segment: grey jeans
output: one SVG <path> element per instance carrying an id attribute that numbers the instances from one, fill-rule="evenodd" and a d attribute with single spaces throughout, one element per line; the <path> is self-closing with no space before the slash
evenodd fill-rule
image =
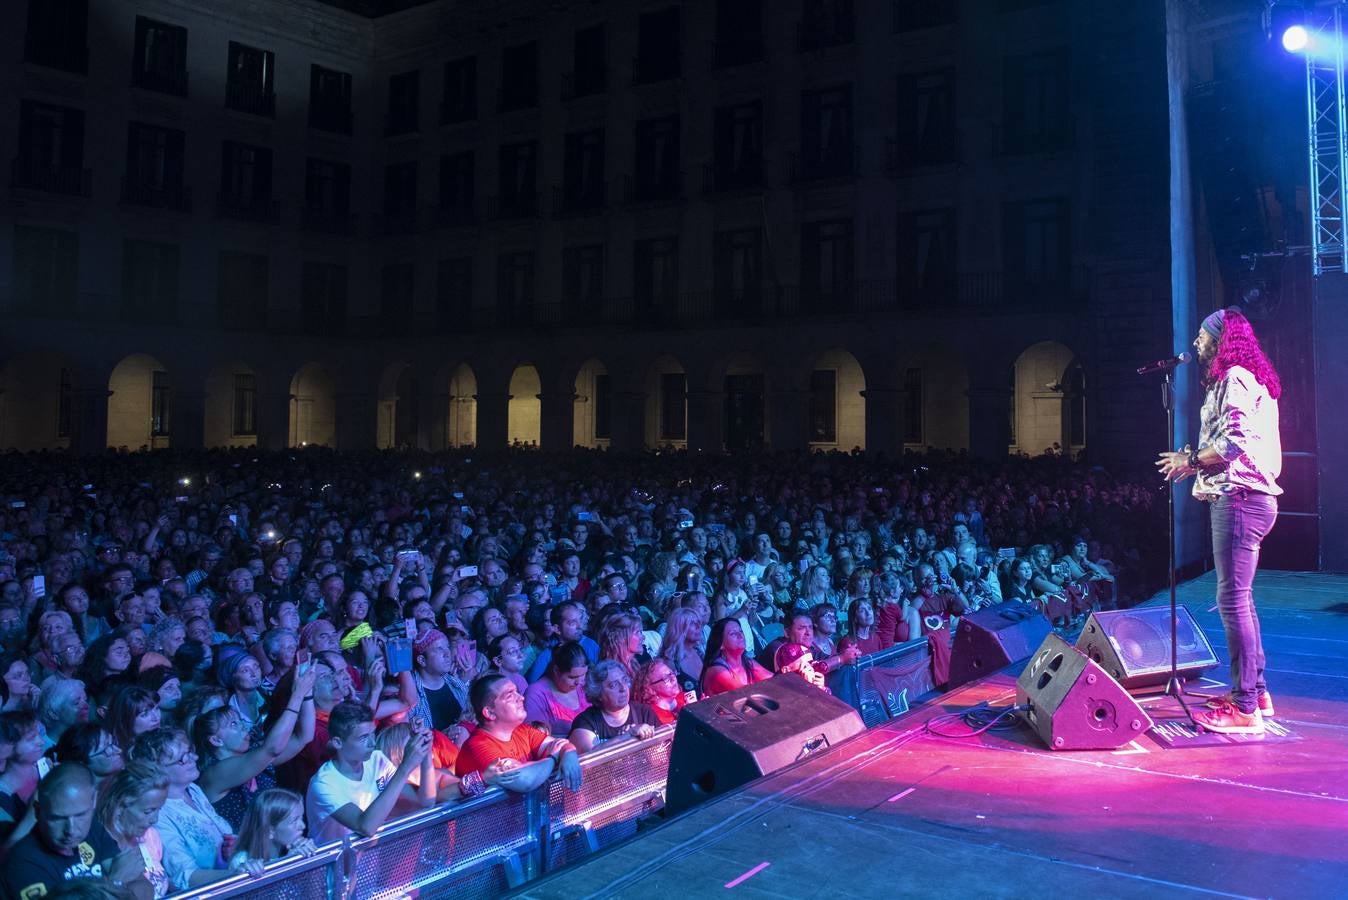
<path id="1" fill-rule="evenodd" d="M 1258 564 L 1261 542 L 1274 525 L 1277 513 L 1277 497 L 1252 490 L 1224 495 L 1212 503 L 1210 515 L 1214 563 L 1217 575 L 1217 603 L 1224 627 L 1230 663 L 1233 702 L 1243 712 L 1250 713 L 1256 709 L 1258 698 L 1266 689 L 1265 660 L 1259 621 L 1252 594 L 1252 584 Z"/>

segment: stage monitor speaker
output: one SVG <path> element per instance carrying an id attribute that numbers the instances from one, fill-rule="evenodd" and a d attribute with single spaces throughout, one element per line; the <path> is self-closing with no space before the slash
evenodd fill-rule
<path id="1" fill-rule="evenodd" d="M 1170 608 L 1166 605 L 1153 607 L 1092 613 L 1077 640 L 1076 647 L 1098 664 L 1128 691 L 1165 686 L 1169 679 L 1171 662 L 1170 639 Z M 1186 607 L 1178 606 L 1176 626 L 1179 678 L 1186 680 L 1198 677 L 1218 664 L 1214 650 Z"/>
<path id="2" fill-rule="evenodd" d="M 948 688 L 953 688 L 1029 657 L 1052 630 L 1051 623 L 1040 610 L 1020 603 L 1007 602 L 961 617 L 954 639 L 950 662 Z"/>
<path id="3" fill-rule="evenodd" d="M 1124 746 L 1150 728 L 1154 723 L 1136 701 L 1096 663 L 1056 634 L 1050 634 L 1034 654 L 1017 681 L 1016 704 L 1024 708 L 1020 716 L 1049 748 L 1055 750 L 1107 750 Z"/>
<path id="4" fill-rule="evenodd" d="M 866 730 L 856 709 L 796 675 L 782 675 L 683 707 L 678 716 L 667 779 L 666 808 L 673 815 L 829 747 Z"/>

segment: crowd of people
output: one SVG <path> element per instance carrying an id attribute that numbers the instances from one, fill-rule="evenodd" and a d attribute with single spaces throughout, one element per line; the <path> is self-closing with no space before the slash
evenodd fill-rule
<path id="1" fill-rule="evenodd" d="M 671 724 L 686 703 L 769 677 L 805 677 L 820 685 L 867 653 L 921 638 L 931 645 L 934 683 L 943 684 L 953 618 L 1002 602 L 1028 603 L 1067 629 L 1093 607 L 1130 604 L 1163 578 L 1163 504 L 1152 479 L 1058 458 L 981 463 L 951 453 L 881 459 L 839 454 L 700 457 L 681 454 L 400 453 L 342 454 L 313 448 L 279 454 L 250 450 L 116 454 L 93 458 L 9 454 L 0 472 L 0 835 L 4 897 L 24 898 L 95 889 L 107 896 L 159 897 L 241 873 L 347 835 L 370 835 L 393 816 L 501 788 L 528 791 L 556 773 L 572 789 L 580 784 L 579 754 Z"/>

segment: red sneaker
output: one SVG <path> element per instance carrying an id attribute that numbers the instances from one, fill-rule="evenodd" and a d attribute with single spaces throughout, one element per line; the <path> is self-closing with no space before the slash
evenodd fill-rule
<path id="1" fill-rule="evenodd" d="M 1266 692 L 1258 697 L 1258 708 L 1263 718 L 1270 719 L 1275 717 L 1275 709 L 1270 693 Z M 1210 709 L 1219 709 L 1224 706 L 1232 705 L 1232 695 L 1230 693 L 1220 696 L 1209 697 L 1205 704 Z"/>
<path id="2" fill-rule="evenodd" d="M 1194 722 L 1206 731 L 1231 734 L 1247 734 L 1258 735 L 1264 733 L 1265 727 L 1262 715 L 1257 709 L 1252 713 L 1245 713 L 1230 704 L 1212 710 L 1199 710 L 1193 713 Z"/>

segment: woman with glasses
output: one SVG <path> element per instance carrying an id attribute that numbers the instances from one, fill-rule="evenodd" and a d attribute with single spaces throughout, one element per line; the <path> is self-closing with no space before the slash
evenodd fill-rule
<path id="1" fill-rule="evenodd" d="M 569 739 L 582 755 L 607 742 L 625 738 L 645 739 L 652 736 L 660 723 L 654 711 L 644 703 L 631 701 L 632 680 L 624 666 L 619 661 L 606 659 L 591 665 L 586 680 L 585 693 L 592 705 L 582 712 L 573 721 Z"/>
<path id="2" fill-rule="evenodd" d="M 217 814 L 196 781 L 199 775 L 196 755 L 186 733 L 179 729 L 161 728 L 137 736 L 129 754 L 132 762 L 148 763 L 162 767 L 167 776 L 166 798 L 159 812 L 157 827 L 163 846 L 163 866 L 176 889 L 185 890 L 225 878 L 233 874 L 225 865 L 236 841 L 230 824 Z"/>
<path id="3" fill-rule="evenodd" d="M 58 763 L 76 762 L 86 766 L 95 777 L 97 790 L 101 793 L 113 776 L 124 769 L 126 765 L 125 754 L 109 730 L 98 723 L 80 723 L 65 731 L 55 746 L 54 755 Z"/>
<path id="4" fill-rule="evenodd" d="M 674 724 L 681 709 L 691 697 L 695 700 L 695 692 L 683 690 L 678 675 L 665 659 L 657 657 L 639 669 L 633 682 L 632 695 L 635 700 L 650 706 L 661 726 Z"/>

